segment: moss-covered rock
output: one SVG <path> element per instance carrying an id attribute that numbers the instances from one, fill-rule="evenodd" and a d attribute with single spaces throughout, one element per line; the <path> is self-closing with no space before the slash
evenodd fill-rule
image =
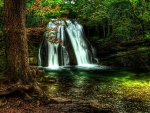
<path id="1" fill-rule="evenodd" d="M 150 48 L 149 43 L 150 45 L 150 40 L 144 39 L 142 40 L 136 40 L 128 42 L 118 43 L 112 43 L 106 42 L 104 46 L 102 45 L 104 44 L 99 45 L 98 50 L 98 56 L 100 60 L 100 63 L 104 65 L 114 66 L 121 67 L 125 67 L 132 68 L 138 70 L 150 70 Z"/>

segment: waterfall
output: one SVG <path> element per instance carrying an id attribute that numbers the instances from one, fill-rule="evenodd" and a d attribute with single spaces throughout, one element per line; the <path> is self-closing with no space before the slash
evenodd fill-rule
<path id="1" fill-rule="evenodd" d="M 39 50 L 39 56 L 38 54 L 39 60 L 39 65 L 41 66 L 45 66 L 49 68 L 59 68 L 59 66 L 65 66 L 73 64 L 75 65 L 82 66 L 87 66 L 95 63 L 96 62 L 96 58 L 94 54 L 94 50 L 90 44 L 88 42 L 85 37 L 84 31 L 82 25 L 80 25 L 77 21 L 67 20 L 63 20 L 51 19 L 47 26 L 47 30 L 45 33 L 43 41 L 41 43 Z"/>

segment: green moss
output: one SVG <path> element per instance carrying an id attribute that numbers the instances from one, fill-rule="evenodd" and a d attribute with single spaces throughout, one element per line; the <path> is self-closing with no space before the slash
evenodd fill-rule
<path id="1" fill-rule="evenodd" d="M 145 53 L 150 51 L 150 48 L 146 47 L 140 47 L 135 50 L 131 50 L 125 51 L 121 52 L 123 51 L 117 53 L 116 56 L 124 56 L 138 53 Z"/>
<path id="2" fill-rule="evenodd" d="M 123 82 L 128 80 L 135 76 L 137 74 L 127 71 L 121 71 L 113 74 L 115 75 L 110 77 L 113 79 L 113 80 Z"/>
<path id="3" fill-rule="evenodd" d="M 149 81 L 141 80 L 127 80 L 123 82 L 122 85 L 124 85 L 126 87 L 139 87 L 150 88 L 150 79 Z"/>

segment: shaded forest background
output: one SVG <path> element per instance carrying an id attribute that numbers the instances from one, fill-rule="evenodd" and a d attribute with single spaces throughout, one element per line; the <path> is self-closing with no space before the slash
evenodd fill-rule
<path id="1" fill-rule="evenodd" d="M 28 38 L 29 52 L 30 57 L 29 59 L 31 65 L 37 65 L 38 48 L 43 36 L 47 24 L 51 18 L 55 18 L 66 19 L 66 18 L 78 20 L 84 27 L 86 36 L 91 43 L 96 49 L 97 53 L 97 57 L 99 58 L 100 64 L 111 66 L 126 67 L 132 68 L 138 70 L 150 70 L 150 2 L 147 0 L 26 0 L 26 25 Z M 5 46 L 5 40 L 3 37 L 3 0 L 0 0 L 0 71 L 4 71 L 6 67 Z"/>

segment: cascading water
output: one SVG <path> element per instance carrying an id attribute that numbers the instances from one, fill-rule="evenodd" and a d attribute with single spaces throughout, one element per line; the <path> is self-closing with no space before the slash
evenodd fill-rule
<path id="1" fill-rule="evenodd" d="M 92 46 L 91 46 L 85 38 L 83 28 L 77 21 L 65 20 L 61 20 L 53 19 L 48 23 L 47 27 L 47 31 L 45 32 L 44 39 L 41 44 L 39 50 L 39 66 L 44 66 L 50 68 L 57 68 L 60 66 L 74 65 L 83 66 L 88 66 L 93 64 L 97 61 L 96 60 Z"/>

